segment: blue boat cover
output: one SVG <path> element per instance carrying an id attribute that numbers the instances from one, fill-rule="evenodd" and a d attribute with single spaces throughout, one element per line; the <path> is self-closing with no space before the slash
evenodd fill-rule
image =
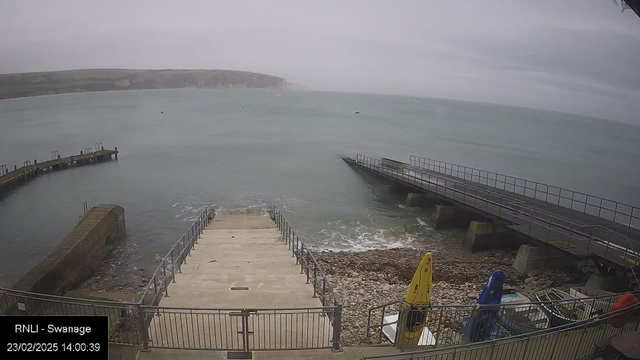
<path id="1" fill-rule="evenodd" d="M 500 270 L 496 270 L 492 272 L 492 273 L 478 298 L 477 303 L 480 304 L 500 304 L 503 292 L 504 281 L 505 277 L 504 273 Z"/>
<path id="2" fill-rule="evenodd" d="M 497 307 L 487 306 L 481 307 L 478 305 L 500 305 L 503 292 L 504 278 L 504 273 L 499 270 L 493 271 L 477 300 L 478 306 L 472 313 L 470 318 L 465 322 L 462 318 L 465 337 L 468 342 L 479 342 L 488 340 L 491 338 L 496 338 L 503 337 L 506 330 L 503 332 L 500 326 L 496 323 L 499 311 Z"/>

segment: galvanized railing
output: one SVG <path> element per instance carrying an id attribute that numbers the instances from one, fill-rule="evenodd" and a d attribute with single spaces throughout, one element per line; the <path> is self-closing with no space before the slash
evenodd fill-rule
<path id="1" fill-rule="evenodd" d="M 429 333 L 426 346 L 438 348 L 488 340 L 495 337 L 504 337 L 556 327 L 575 322 L 590 319 L 611 312 L 613 304 L 624 294 L 621 293 L 580 299 L 562 300 L 513 304 L 505 303 L 497 305 L 429 305 L 424 322 Z M 390 326 L 406 323 L 410 313 L 402 311 L 402 301 L 396 301 L 372 307 L 368 310 L 367 331 L 367 338 L 375 343 L 382 344 L 394 344 L 398 347 L 403 348 L 402 337 L 393 339 L 388 338 L 383 331 Z M 495 323 L 503 327 L 506 332 L 496 327 L 488 327 L 473 321 L 473 319 L 491 317 Z M 384 318 L 393 315 L 398 315 L 398 320 L 389 321 Z M 640 292 L 631 293 L 637 296 Z"/>
<path id="2" fill-rule="evenodd" d="M 114 302 L 89 300 L 33 293 L 0 288 L 0 315 L 107 315 L 109 319 L 109 342 L 114 343 L 140 346 L 144 350 L 151 348 L 168 348 L 222 350 L 248 352 L 254 350 L 341 349 L 340 341 L 342 304 L 315 258 L 288 223 L 276 206 L 272 212 L 273 219 L 279 227 L 285 240 L 307 278 L 307 282 L 313 284 L 314 296 L 319 298 L 323 306 L 306 308 L 215 309 L 211 308 L 170 308 L 157 306 L 163 296 L 169 296 L 169 284 L 176 281 L 176 273 L 181 273 L 181 265 L 187 262 L 191 251 L 196 246 L 198 238 L 216 212 L 207 205 L 186 231 L 163 258 L 138 302 Z"/>
<path id="3" fill-rule="evenodd" d="M 426 158 L 409 155 L 409 165 L 415 167 L 459 178 L 490 187 L 503 190 L 574 210 L 631 227 L 640 228 L 640 208 L 591 195 L 542 183 L 501 174 Z M 569 246 L 571 241 L 573 229 L 577 226 L 581 232 L 588 232 L 592 238 L 594 230 L 600 234 L 595 236 L 610 243 L 612 236 L 624 244 L 625 256 L 637 263 L 640 254 L 636 251 L 637 245 L 628 236 L 600 225 L 581 225 L 563 218 L 565 224 L 570 221 L 569 232 Z M 629 268 L 636 283 L 640 285 L 633 264 L 628 263 L 624 266 Z M 529 208 L 528 212 L 533 212 L 541 216 L 550 216 L 549 213 Z M 550 217 L 549 223 L 552 224 L 554 217 Z"/>
<path id="4" fill-rule="evenodd" d="M 187 261 L 192 249 L 194 249 L 198 239 L 215 215 L 215 211 L 210 205 L 206 205 L 205 209 L 202 211 L 180 238 L 160 261 L 160 263 L 153 274 L 140 299 L 140 303 L 144 305 L 158 305 L 163 296 L 169 296 L 168 287 L 171 282 L 176 282 L 175 274 L 181 272 L 181 265 Z"/>
<path id="5" fill-rule="evenodd" d="M 633 248 L 640 248 L 640 242 L 627 236 L 605 228 L 582 224 L 571 220 L 526 206 L 522 201 L 504 194 L 491 191 L 468 183 L 437 175 L 418 171 L 400 163 L 371 158 L 363 155 L 356 155 L 357 164 L 374 172 L 394 179 L 404 184 L 417 189 L 434 193 L 467 206 L 480 213 L 510 221 L 510 228 L 544 242 L 562 244 L 565 250 L 574 254 L 584 256 L 595 255 L 621 265 L 629 267 L 629 260 L 637 261 L 639 255 Z"/>
<path id="6" fill-rule="evenodd" d="M 572 360 L 579 359 L 591 354 L 597 353 L 598 349 L 596 343 L 628 331 L 638 331 L 640 327 L 640 319 L 638 315 L 640 304 L 632 306 L 601 315 L 585 320 L 567 324 L 554 328 L 537 331 L 501 339 L 494 339 L 475 343 L 471 343 L 439 349 L 435 349 L 407 352 L 395 355 L 385 355 L 365 357 L 364 359 L 415 360 L 439 360 L 472 359 L 495 360 L 501 359 L 544 360 L 548 359 L 561 360 Z"/>
<path id="7" fill-rule="evenodd" d="M 108 331 L 110 343 L 130 345 L 143 345 L 140 329 L 141 328 L 139 320 L 142 312 L 141 303 L 127 302 L 100 301 L 87 299 L 81 299 L 34 293 L 4 288 L 0 288 L 0 316 L 7 315 L 67 315 L 108 316 Z"/>
<path id="8" fill-rule="evenodd" d="M 292 257 L 296 257 L 296 264 L 300 264 L 300 274 L 306 274 L 307 282 L 311 284 L 314 290 L 313 297 L 318 297 L 324 306 L 341 306 L 342 302 L 334 290 L 323 270 L 310 249 L 299 237 L 279 208 L 274 203 L 272 217 L 278 228 L 289 249 L 292 253 Z"/>
<path id="9" fill-rule="evenodd" d="M 339 349 L 339 328 L 334 327 L 331 320 L 339 317 L 335 312 L 341 310 L 336 306 L 311 308 L 245 309 L 178 308 L 142 307 L 149 325 L 146 336 L 150 348 L 165 348 L 203 350 L 222 350 L 247 353 L 256 350 Z"/>
<path id="10" fill-rule="evenodd" d="M 502 174 L 411 155 L 409 159 L 410 165 L 432 171 L 466 180 L 487 186 L 536 199 L 615 222 L 626 226 L 640 229 L 640 208 L 612 200 L 543 183 Z"/>
<path id="11" fill-rule="evenodd" d="M 334 306 L 310 308 L 251 309 L 172 308 L 152 306 L 145 306 L 139 303 L 100 301 L 39 294 L 9 289 L 0 289 L 0 315 L 59 315 L 108 316 L 109 343 L 140 346 L 144 351 L 153 348 L 164 348 L 241 351 L 264 350 L 326 349 L 339 349 L 339 327 L 334 327 L 335 319 L 339 319 L 341 308 Z"/>
<path id="12" fill-rule="evenodd" d="M 300 266 L 300 273 L 305 274 L 307 283 L 311 284 L 313 288 L 313 297 L 318 297 L 324 307 L 334 307 L 335 309 L 327 313 L 334 331 L 333 333 L 335 337 L 333 340 L 334 350 L 340 350 L 340 335 L 342 324 L 342 302 L 339 296 L 334 289 L 323 270 L 310 249 L 301 239 L 279 208 L 274 204 L 270 215 L 280 231 L 283 238 L 296 261 Z"/>

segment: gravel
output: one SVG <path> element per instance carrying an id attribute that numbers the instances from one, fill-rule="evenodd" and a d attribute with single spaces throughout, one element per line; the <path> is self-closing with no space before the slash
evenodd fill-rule
<path id="1" fill-rule="evenodd" d="M 327 251 L 317 252 L 317 258 L 336 291 L 343 301 L 343 323 L 342 343 L 347 346 L 377 343 L 377 334 L 367 339 L 366 332 L 369 309 L 375 306 L 402 300 L 416 268 L 426 250 L 401 248 L 397 249 L 375 250 L 360 252 L 343 251 L 339 252 Z M 571 267 L 537 272 L 529 276 L 519 276 L 511 266 L 517 252 L 513 250 L 491 250 L 474 253 L 455 248 L 433 251 L 433 284 L 431 301 L 433 305 L 456 304 L 474 304 L 487 279 L 493 270 L 502 270 L 505 274 L 506 286 L 516 288 L 528 295 L 545 288 L 575 283 L 585 276 L 582 269 Z"/>

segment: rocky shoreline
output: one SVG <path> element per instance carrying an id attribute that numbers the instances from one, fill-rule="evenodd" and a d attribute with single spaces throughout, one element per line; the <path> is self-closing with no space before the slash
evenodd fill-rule
<path id="1" fill-rule="evenodd" d="M 423 255 L 428 250 L 400 248 L 401 249 L 372 250 L 361 252 L 344 251 L 340 252 L 326 251 L 316 252 L 317 258 L 338 295 L 343 300 L 342 343 L 346 346 L 376 343 L 378 339 L 377 335 L 367 338 L 366 333 L 368 310 L 375 306 L 402 300 L 416 268 Z M 493 250 L 471 253 L 459 247 L 448 249 L 431 251 L 433 256 L 433 274 L 432 305 L 455 304 L 474 304 L 487 279 L 493 270 L 502 270 L 505 274 L 505 285 L 519 290 L 528 295 L 545 288 L 563 286 L 583 282 L 585 274 L 582 268 L 570 267 L 539 272 L 533 272 L 527 276 L 520 276 L 511 266 L 516 254 L 516 250 Z"/>

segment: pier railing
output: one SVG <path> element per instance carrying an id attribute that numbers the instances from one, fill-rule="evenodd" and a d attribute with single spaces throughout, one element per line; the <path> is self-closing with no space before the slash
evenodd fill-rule
<path id="1" fill-rule="evenodd" d="M 186 263 L 199 238 L 211 220 L 215 215 L 215 211 L 210 205 L 206 205 L 202 211 L 189 227 L 161 260 L 144 291 L 140 300 L 140 304 L 157 306 L 163 296 L 169 296 L 169 284 L 176 281 L 176 273 L 180 273 L 182 264 Z"/>
<path id="2" fill-rule="evenodd" d="M 611 312 L 614 304 L 624 293 L 566 300 L 536 301 L 515 304 L 505 303 L 497 305 L 431 305 L 427 307 L 424 323 L 427 330 L 426 343 L 421 345 L 436 348 L 452 346 L 487 340 L 491 338 L 513 336 L 525 332 L 532 332 L 544 329 L 558 327 L 566 324 L 590 319 Z M 366 336 L 371 343 L 394 345 L 404 348 L 401 332 L 396 332 L 396 338 L 390 339 L 387 334 L 391 326 L 395 327 L 410 320 L 411 312 L 403 312 L 402 301 L 395 301 L 371 307 L 368 311 L 367 330 Z M 495 324 L 499 324 L 502 329 L 472 320 L 491 318 Z M 634 291 L 633 296 L 640 296 L 640 291 Z"/>
<path id="3" fill-rule="evenodd" d="M 431 348 L 426 350 L 406 352 L 399 354 L 364 357 L 365 360 L 379 359 L 396 360 L 429 360 L 482 359 L 491 360 L 506 359 L 541 360 L 545 359 L 564 360 L 576 360 L 598 352 L 601 341 L 626 332 L 638 331 L 640 327 L 640 320 L 639 315 L 640 303 L 632 306 L 597 316 L 586 320 L 570 323 L 556 327 L 510 337 L 477 342 L 471 342 L 441 349 Z"/>
<path id="4" fill-rule="evenodd" d="M 546 202 L 615 222 L 630 227 L 640 229 L 640 208 L 627 204 L 608 199 L 539 182 L 479 169 L 416 156 L 409 155 L 409 165 L 462 179 L 483 185 L 510 192 Z"/>
<path id="5" fill-rule="evenodd" d="M 531 208 L 521 201 L 513 197 L 464 182 L 426 172 L 421 172 L 412 168 L 406 164 L 373 158 L 362 155 L 356 155 L 356 164 L 381 175 L 385 175 L 409 186 L 454 200 L 473 209 L 478 212 L 508 220 L 512 222 L 511 228 L 520 233 L 525 234 L 543 242 L 561 244 L 566 251 L 581 256 L 588 256 L 595 255 L 626 267 L 630 267 L 632 262 L 638 262 L 638 253 L 634 249 L 640 249 L 640 243 L 636 240 L 632 239 L 627 236 L 598 225 L 584 225 L 566 218 Z"/>

